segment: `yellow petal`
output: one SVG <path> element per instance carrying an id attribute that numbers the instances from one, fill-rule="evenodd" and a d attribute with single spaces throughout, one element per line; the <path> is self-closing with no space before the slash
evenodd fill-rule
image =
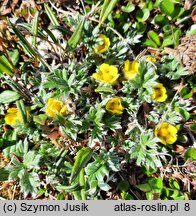
<path id="1" fill-rule="evenodd" d="M 156 63 L 156 59 L 152 57 L 148 56 L 146 56 L 146 61 L 151 61 L 152 63 Z"/>
<path id="2" fill-rule="evenodd" d="M 124 73 L 125 79 L 130 80 L 136 79 L 135 78 L 139 71 L 138 68 L 139 70 L 139 63 L 137 61 L 133 61 L 132 63 L 128 60 L 127 59 L 124 63 Z"/>
<path id="3" fill-rule="evenodd" d="M 152 99 L 157 101 L 158 102 L 164 102 L 167 98 L 166 88 L 164 87 L 162 83 L 159 83 L 154 86 L 153 87 L 153 91 L 154 91 L 152 95 L 151 96 Z"/>
<path id="4" fill-rule="evenodd" d="M 94 51 L 97 53 L 103 53 L 107 51 L 110 45 L 110 39 L 104 35 L 102 34 L 98 37 L 102 39 L 102 44 L 101 44 L 94 48 Z"/>
<path id="5" fill-rule="evenodd" d="M 119 114 L 119 115 L 123 113 L 124 107 L 122 106 L 120 98 L 114 98 L 110 100 L 109 100 L 106 105 L 106 110 L 114 114 Z"/>
<path id="6" fill-rule="evenodd" d="M 9 125 L 14 125 L 18 122 L 16 121 L 17 119 L 17 114 L 13 114 L 9 113 L 11 114 L 6 114 L 4 119 L 6 124 Z"/>
<path id="7" fill-rule="evenodd" d="M 173 144 L 177 139 L 177 131 L 178 131 L 176 127 L 166 122 L 161 123 L 163 124 L 158 125 L 155 129 L 155 136 L 159 138 L 163 144 Z"/>
<path id="8" fill-rule="evenodd" d="M 112 65 L 111 65 L 104 63 L 100 66 L 98 73 L 97 71 L 97 73 L 93 73 L 92 77 L 97 80 L 105 83 L 111 84 L 115 84 L 117 80 L 119 75 L 118 72 L 118 68 Z"/>
<path id="9" fill-rule="evenodd" d="M 63 115 L 65 115 L 67 111 L 67 107 L 65 106 L 64 105 L 60 111 L 60 114 Z"/>
<path id="10" fill-rule="evenodd" d="M 9 108 L 7 111 L 7 113 L 17 113 L 18 111 L 18 109 L 16 108 Z"/>

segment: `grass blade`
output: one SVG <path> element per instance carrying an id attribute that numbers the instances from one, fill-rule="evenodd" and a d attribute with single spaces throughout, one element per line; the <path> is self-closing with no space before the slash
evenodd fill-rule
<path id="1" fill-rule="evenodd" d="M 68 41 L 68 45 L 72 47 L 73 48 L 75 48 L 79 42 L 82 35 L 84 24 L 85 19 L 83 18 L 79 23 L 77 27 L 71 37 Z"/>
<path id="2" fill-rule="evenodd" d="M 38 26 L 39 12 L 36 12 L 32 25 L 32 34 L 33 32 L 32 43 L 35 47 L 37 43 L 36 37 L 37 39 L 38 30 Z"/>
<path id="3" fill-rule="evenodd" d="M 70 181 L 73 182 L 79 174 L 82 169 L 91 158 L 92 156 L 92 149 L 89 147 L 85 147 L 87 148 L 84 148 L 80 150 L 79 151 L 76 158 L 74 165 L 72 170 L 71 177 Z"/>
<path id="4" fill-rule="evenodd" d="M 107 18 L 112 11 L 114 7 L 115 7 L 119 0 L 112 0 L 108 2 L 110 3 L 107 3 L 107 0 L 104 1 L 106 2 L 104 2 L 100 16 L 99 23 L 102 24 Z"/>
<path id="5" fill-rule="evenodd" d="M 58 19 L 57 18 L 54 13 L 48 5 L 49 4 L 44 4 L 44 8 L 46 13 L 53 25 L 59 25 Z"/>

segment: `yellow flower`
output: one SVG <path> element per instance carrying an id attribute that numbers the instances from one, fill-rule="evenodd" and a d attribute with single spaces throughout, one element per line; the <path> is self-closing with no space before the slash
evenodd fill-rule
<path id="1" fill-rule="evenodd" d="M 133 61 L 132 63 L 128 60 L 127 59 L 124 63 L 124 73 L 125 79 L 129 80 L 133 80 L 139 72 L 138 67 L 139 69 L 139 63 L 137 61 Z"/>
<path id="2" fill-rule="evenodd" d="M 152 99 L 157 101 L 158 102 L 164 102 L 167 98 L 166 88 L 164 87 L 162 83 L 158 83 L 157 85 L 153 86 L 153 88 L 154 92 L 151 96 Z"/>
<path id="3" fill-rule="evenodd" d="M 121 99 L 116 97 L 117 98 L 114 98 L 108 101 L 106 105 L 106 110 L 112 113 L 113 114 L 117 114 L 119 115 L 123 113 L 124 108 L 121 103 Z"/>
<path id="4" fill-rule="evenodd" d="M 98 38 L 102 39 L 102 44 L 101 44 L 94 48 L 94 51 L 97 53 L 103 53 L 107 51 L 110 45 L 110 39 L 104 35 L 102 34 L 98 36 L 100 37 Z"/>
<path id="5" fill-rule="evenodd" d="M 156 63 L 156 59 L 150 56 L 146 56 L 146 61 L 151 61 L 152 63 Z"/>
<path id="6" fill-rule="evenodd" d="M 19 122 L 22 122 L 22 117 L 18 109 L 19 108 L 10 108 L 7 110 L 7 114 L 6 114 L 4 119 L 6 124 L 9 125 L 15 125 Z M 27 113 L 27 118 L 28 120 L 30 116 L 28 110 Z"/>
<path id="7" fill-rule="evenodd" d="M 111 84 L 115 84 L 115 83 L 117 80 L 119 75 L 118 72 L 118 68 L 112 65 L 111 65 L 104 63 L 100 66 L 100 67 L 99 71 L 97 73 L 93 73 L 92 77 L 97 80 L 105 83 Z"/>
<path id="8" fill-rule="evenodd" d="M 67 107 L 62 103 L 64 102 L 51 98 L 50 97 L 47 103 L 48 106 L 46 110 L 46 114 L 50 117 L 55 117 L 57 115 L 64 115 L 66 113 L 67 109 Z"/>
<path id="9" fill-rule="evenodd" d="M 177 139 L 177 133 L 178 131 L 176 127 L 166 122 L 161 123 L 163 124 L 158 125 L 155 129 L 155 136 L 159 138 L 163 144 L 173 144 Z"/>

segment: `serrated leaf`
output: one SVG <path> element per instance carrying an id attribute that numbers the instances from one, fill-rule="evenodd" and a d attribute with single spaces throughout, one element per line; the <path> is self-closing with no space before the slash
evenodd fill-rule
<path id="1" fill-rule="evenodd" d="M 25 173 L 22 178 L 21 178 L 19 183 L 21 187 L 21 191 L 24 193 L 24 197 L 25 197 L 30 193 L 31 193 L 33 197 L 37 194 L 37 188 L 39 185 L 39 178 L 38 174 L 34 173 Z"/>
<path id="2" fill-rule="evenodd" d="M 0 105 L 1 103 L 3 104 L 10 103 L 15 101 L 19 99 L 20 98 L 20 94 L 14 91 L 8 90 L 3 91 L 0 95 Z"/>
<path id="3" fill-rule="evenodd" d="M 31 169 L 37 167 L 38 167 L 39 162 L 41 158 L 41 156 L 39 155 L 35 155 L 35 152 L 33 151 L 28 151 L 27 154 L 24 155 L 23 159 L 23 163 L 26 168 Z"/>

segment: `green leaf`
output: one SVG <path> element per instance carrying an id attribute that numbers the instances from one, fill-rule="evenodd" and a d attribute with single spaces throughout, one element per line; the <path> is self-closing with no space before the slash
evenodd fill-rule
<path id="1" fill-rule="evenodd" d="M 9 52 L 9 55 L 12 61 L 13 65 L 16 65 L 18 62 L 20 54 L 18 50 L 19 49 L 14 49 L 14 50 Z"/>
<path id="2" fill-rule="evenodd" d="M 95 89 L 95 93 L 96 92 L 100 93 L 98 92 L 103 92 L 112 93 L 110 94 L 114 93 L 114 91 L 111 85 L 100 85 Z"/>
<path id="3" fill-rule="evenodd" d="M 23 124 L 26 124 L 28 122 L 27 119 L 27 111 L 24 104 L 23 100 L 20 100 L 16 102 L 16 104 L 22 118 Z"/>
<path id="4" fill-rule="evenodd" d="M 10 103 L 15 101 L 19 99 L 20 98 L 20 94 L 14 91 L 8 90 L 3 91 L 0 95 L 0 105 L 1 103 L 3 104 Z"/>
<path id="5" fill-rule="evenodd" d="M 130 186 L 128 181 L 127 180 L 123 180 L 118 184 L 117 189 L 121 191 L 128 191 L 129 187 Z"/>
<path id="6" fill-rule="evenodd" d="M 171 36 L 166 36 L 168 37 L 164 37 L 162 44 L 161 48 L 162 47 L 166 47 L 172 45 L 173 45 L 173 40 Z"/>
<path id="7" fill-rule="evenodd" d="M 20 40 L 20 42 L 18 42 L 23 48 L 26 53 L 31 57 L 33 56 L 39 59 L 45 67 L 47 67 L 50 71 L 50 66 L 47 64 L 43 58 L 39 56 L 38 52 L 34 49 L 33 48 L 29 42 L 27 40 L 15 26 L 14 24 L 10 22 L 10 20 L 8 20 L 9 22 L 9 24 L 13 30 L 14 32 Z"/>
<path id="8" fill-rule="evenodd" d="M 196 24 L 193 24 L 190 29 L 190 31 L 189 29 L 186 33 L 187 36 L 195 35 L 196 33 Z"/>
<path id="9" fill-rule="evenodd" d="M 33 121 L 41 125 L 45 125 L 45 123 L 47 119 L 47 115 L 43 114 L 38 114 L 40 115 L 33 116 Z"/>
<path id="10" fill-rule="evenodd" d="M 163 187 L 163 181 L 161 177 L 157 177 L 159 178 L 152 178 L 148 180 L 148 182 L 152 190 L 161 190 Z"/>
<path id="11" fill-rule="evenodd" d="M 35 46 L 37 43 L 37 39 L 38 29 L 39 13 L 38 10 L 34 16 L 34 19 L 32 25 L 32 31 L 33 35 L 32 40 L 32 44 Z"/>
<path id="12" fill-rule="evenodd" d="M 38 190 L 37 189 L 38 185 L 39 187 L 39 177 L 37 173 L 25 173 L 20 180 L 19 185 L 20 183 L 21 189 L 21 190 L 24 194 L 24 198 L 25 197 L 30 193 L 34 196 L 36 195 Z"/>
<path id="13" fill-rule="evenodd" d="M 192 124 L 190 127 L 190 128 L 192 131 L 196 131 L 196 124 Z"/>
<path id="14" fill-rule="evenodd" d="M 190 116 L 190 114 L 185 108 L 179 107 L 175 107 L 175 112 L 176 110 L 179 114 L 180 112 L 180 114 L 184 119 L 185 121 L 189 120 Z"/>
<path id="15" fill-rule="evenodd" d="M 133 11 L 134 11 L 135 7 L 135 6 L 132 2 L 128 2 L 126 6 L 122 6 L 121 8 L 123 12 L 129 13 Z"/>
<path id="16" fill-rule="evenodd" d="M 161 15 L 157 15 L 154 20 L 155 24 L 159 25 L 161 27 L 166 26 L 164 25 L 169 24 L 169 21 L 168 20 L 165 16 Z"/>
<path id="17" fill-rule="evenodd" d="M 99 22 L 99 24 L 102 24 L 107 18 L 114 8 L 118 2 L 120 0 L 112 0 L 108 1 L 110 0 L 105 0 L 103 5 L 102 8 L 100 15 Z"/>
<path id="18" fill-rule="evenodd" d="M 74 183 L 73 185 L 67 186 L 62 185 L 58 185 L 55 187 L 58 191 L 62 192 L 60 191 L 70 192 L 68 193 L 75 191 L 80 187 L 79 183 Z"/>
<path id="19" fill-rule="evenodd" d="M 196 148 L 188 148 L 184 155 L 185 160 L 188 160 L 190 158 L 194 161 L 196 161 Z"/>
<path id="20" fill-rule="evenodd" d="M 105 12 L 110 2 L 110 0 L 104 0 L 104 1 L 100 15 L 100 18 L 104 16 L 103 15 Z"/>
<path id="21" fill-rule="evenodd" d="M 174 8 L 174 3 L 170 0 L 163 0 L 161 1 L 159 6 L 162 13 L 164 13 L 169 16 L 172 16 L 173 11 L 174 13 L 175 6 Z"/>
<path id="22" fill-rule="evenodd" d="M 1 168 L 0 171 L 0 182 L 7 181 L 8 181 L 9 177 L 9 171 L 7 169 L 3 168 Z"/>
<path id="23" fill-rule="evenodd" d="M 128 192 L 122 191 L 124 192 L 120 192 L 122 193 L 120 194 L 122 198 L 122 200 L 134 200 L 133 196 L 131 196 Z"/>
<path id="24" fill-rule="evenodd" d="M 94 151 L 89 147 L 85 147 L 87 148 L 84 148 L 80 150 L 79 151 L 76 157 L 76 159 L 72 169 L 70 181 L 73 182 L 75 179 L 79 174 L 82 168 L 84 168 L 88 161 L 91 159 L 92 155 L 92 151 Z"/>
<path id="25" fill-rule="evenodd" d="M 193 94 L 190 88 L 188 87 L 184 87 L 180 92 L 180 96 L 185 99 L 190 99 L 188 98 L 192 97 Z"/>
<path id="26" fill-rule="evenodd" d="M 27 154 L 24 155 L 23 160 L 23 164 L 26 168 L 30 169 L 34 168 L 38 168 L 39 162 L 41 158 L 41 157 L 40 155 L 36 155 L 34 151 L 28 151 Z"/>
<path id="27" fill-rule="evenodd" d="M 170 177 L 169 180 L 169 182 L 170 188 L 178 190 L 180 190 L 180 186 L 176 180 L 174 178 Z"/>
<path id="28" fill-rule="evenodd" d="M 111 188 L 107 183 L 98 181 L 98 185 L 101 190 L 105 191 L 109 191 Z"/>
<path id="29" fill-rule="evenodd" d="M 0 74 L 6 73 L 8 75 L 12 76 L 13 74 L 13 68 L 9 61 L 8 60 L 4 55 L 1 55 L 0 58 Z"/>
<path id="30" fill-rule="evenodd" d="M 151 188 L 149 184 L 147 183 L 142 184 L 136 185 L 136 189 L 137 188 L 142 191 L 144 192 L 148 192 L 151 191 Z"/>
<path id="31" fill-rule="evenodd" d="M 44 4 L 44 7 L 45 11 L 53 25 L 59 25 L 58 19 L 57 18 L 54 13 L 48 5 L 49 4 Z"/>
<path id="32" fill-rule="evenodd" d="M 150 15 L 150 11 L 146 8 L 142 9 L 141 9 L 136 12 L 136 18 L 139 22 L 143 22 L 147 20 L 148 19 Z"/>
<path id="33" fill-rule="evenodd" d="M 35 51 L 27 40 L 15 26 L 12 22 L 9 21 L 9 23 L 13 30 L 16 35 L 17 35 L 21 42 L 20 44 L 24 49 L 27 53 L 29 55 L 32 57 L 33 56 L 37 57 L 37 52 Z"/>
<path id="34" fill-rule="evenodd" d="M 84 24 L 85 19 L 83 17 L 82 19 L 79 23 L 71 37 L 68 41 L 68 45 L 72 47 L 73 48 L 75 48 L 79 42 L 82 36 Z"/>
<path id="35" fill-rule="evenodd" d="M 154 31 L 149 31 L 148 34 L 148 38 L 155 43 L 158 48 L 161 44 L 159 37 Z"/>
<path id="36" fill-rule="evenodd" d="M 150 47 L 157 48 L 157 47 L 156 43 L 151 40 L 147 39 L 144 41 L 144 43 L 145 45 Z"/>

